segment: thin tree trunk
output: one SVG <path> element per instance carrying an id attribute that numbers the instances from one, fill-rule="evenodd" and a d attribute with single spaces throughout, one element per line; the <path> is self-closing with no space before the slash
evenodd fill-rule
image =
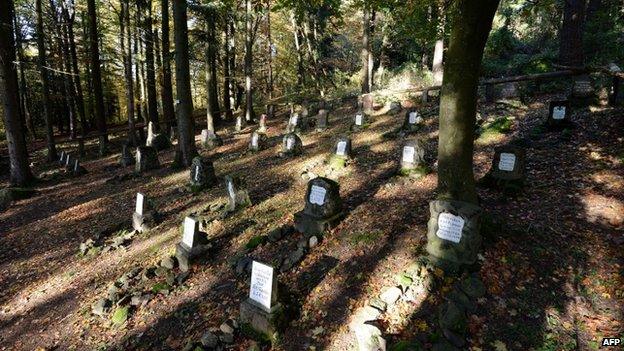
<path id="1" fill-rule="evenodd" d="M 206 73 L 207 95 L 207 128 L 214 132 L 214 120 L 219 118 L 219 107 L 217 87 L 217 71 L 216 28 L 215 23 L 212 19 L 207 19 L 207 34 L 206 61 Z"/>
<path id="2" fill-rule="evenodd" d="M 438 18 L 437 27 L 437 32 L 438 38 L 435 43 L 434 50 L 432 68 L 434 79 L 434 84 L 438 85 L 442 84 L 444 67 L 443 66 L 444 48 L 445 22 L 445 13 L 446 9 L 443 1 L 437 1 L 437 14 Z"/>
<path id="3" fill-rule="evenodd" d="M 90 53 L 90 42 L 85 38 L 89 38 L 88 29 L 88 24 L 87 15 L 82 11 L 83 35 L 84 40 L 85 64 L 85 69 L 86 73 L 85 77 L 86 81 L 86 91 L 85 106 L 86 116 L 89 126 L 89 130 L 93 129 L 96 125 L 94 120 L 95 116 L 94 108 L 93 87 L 91 76 L 91 66 L 92 66 L 89 53 Z"/>
<path id="4" fill-rule="evenodd" d="M 95 116 L 99 134 L 100 154 L 102 155 L 106 153 L 108 139 L 107 134 L 107 127 L 105 117 L 103 92 L 100 62 L 99 51 L 99 38 L 97 26 L 97 18 L 95 4 L 95 0 L 87 0 L 87 4 L 89 17 L 90 53 L 92 68 L 92 76 L 95 104 Z"/>
<path id="5" fill-rule="evenodd" d="M 174 35 L 176 51 L 176 88 L 178 100 L 177 108 L 178 132 L 178 147 L 180 154 L 180 163 L 187 167 L 191 165 L 192 159 L 196 154 L 195 137 L 195 129 L 193 115 L 193 106 L 190 79 L 189 54 L 187 18 L 187 9 L 186 0 L 173 0 Z"/>
<path id="6" fill-rule="evenodd" d="M 50 97 L 45 44 L 45 37 L 43 24 L 43 20 L 41 0 L 36 0 L 37 26 L 38 65 L 41 77 L 42 85 L 43 104 L 48 154 L 48 161 L 57 161 L 57 156 L 52 125 L 51 115 L 53 108 Z"/>
<path id="7" fill-rule="evenodd" d="M 361 88 L 362 94 L 367 94 L 371 92 L 370 79 L 370 70 L 369 66 L 370 64 L 369 58 L 370 52 L 370 10 L 364 7 L 363 12 L 362 26 L 363 24 L 362 47 L 361 59 L 362 61 L 362 75 Z"/>
<path id="8" fill-rule="evenodd" d="M 133 39 L 134 47 L 133 45 L 134 63 L 135 67 L 134 71 L 135 73 L 134 90 L 135 104 L 135 108 L 137 115 L 137 120 L 142 122 L 147 125 L 142 109 L 141 98 L 141 88 L 140 84 L 141 80 L 141 69 L 139 55 L 139 45 L 140 45 L 138 37 L 138 20 L 135 24 L 135 30 L 133 33 Z M 136 16 L 137 17 L 141 16 L 140 15 L 137 7 Z M 130 26 L 127 27 L 130 28 Z"/>
<path id="9" fill-rule="evenodd" d="M 585 15 L 585 0 L 566 0 L 564 3 L 564 13 L 562 26 L 560 32 L 560 42 L 559 57 L 561 65 L 572 66 L 581 66 L 584 64 L 583 41 L 583 30 Z"/>
<path id="10" fill-rule="evenodd" d="M 231 56 L 230 48 L 231 44 L 230 31 L 230 23 L 231 17 L 229 11 L 224 16 L 223 36 L 224 40 L 223 71 L 224 78 L 223 87 L 223 103 L 225 115 L 225 120 L 231 120 L 233 116 L 232 112 L 233 100 L 233 94 L 231 82 L 231 73 L 230 54 Z"/>
<path id="11" fill-rule="evenodd" d="M 148 0 L 142 3 L 146 10 L 146 16 L 143 21 L 143 33 L 145 52 L 146 76 L 147 103 L 149 119 L 153 124 L 156 132 L 160 132 L 160 127 L 158 115 L 158 110 L 156 84 L 154 60 L 154 38 L 152 28 L 152 11 L 151 7 L 152 3 L 151 0 Z"/>
<path id="12" fill-rule="evenodd" d="M 168 135 L 175 119 L 173 99 L 172 85 L 171 62 L 169 24 L 169 0 L 162 0 L 161 4 L 162 30 L 162 66 L 163 64 L 162 75 L 163 78 L 161 95 L 163 110 L 163 118 L 166 126 L 166 130 Z"/>
<path id="13" fill-rule="evenodd" d="M 254 118 L 253 101 L 252 75 L 253 63 L 253 35 L 252 12 L 252 0 L 245 0 L 246 8 L 246 21 L 245 44 L 245 85 L 246 103 L 245 118 L 246 122 L 252 122 Z"/>
<path id="14" fill-rule="evenodd" d="M 20 75 L 19 84 L 21 109 L 27 129 L 33 140 L 37 140 L 37 135 L 32 116 L 30 112 L 30 101 L 25 73 L 25 61 L 23 47 L 22 45 L 23 39 L 21 28 L 18 24 L 17 17 L 14 16 L 16 45 L 19 64 L 19 77 Z"/>
<path id="15" fill-rule="evenodd" d="M 267 117 L 272 120 L 273 116 L 272 114 L 273 112 L 273 92 L 274 88 L 273 75 L 273 46 L 271 28 L 271 0 L 267 0 L 267 38 L 268 60 L 268 84 L 267 88 L 268 94 L 269 104 L 267 108 Z"/>
<path id="16" fill-rule="evenodd" d="M 438 157 L 438 198 L 463 201 L 477 204 L 477 198 L 473 170 L 474 129 L 476 112 L 478 80 L 483 52 L 492 24 L 493 17 L 500 0 L 485 0 L 478 3 L 471 0 L 460 0 L 455 4 L 460 15 L 455 17 L 451 34 L 441 94 Z"/>
<path id="17" fill-rule="evenodd" d="M 123 56 L 125 85 L 126 85 L 126 110 L 128 122 L 128 140 L 129 144 L 134 146 L 138 145 L 135 135 L 134 110 L 134 91 L 132 75 L 132 37 L 130 25 L 130 11 L 129 0 L 124 0 L 120 3 L 122 7 L 119 20 L 120 28 L 120 43 Z"/>
<path id="18" fill-rule="evenodd" d="M 71 65 L 73 76 L 73 80 L 75 91 L 75 103 L 81 127 L 81 135 L 84 136 L 88 132 L 88 128 L 86 120 L 86 113 L 83 93 L 77 56 L 74 30 L 75 16 L 75 8 L 72 1 L 71 3 L 72 7 L 68 9 L 63 1 L 63 14 L 67 28 L 69 47 L 69 52 Z"/>
<path id="19" fill-rule="evenodd" d="M 19 93 L 17 78 L 14 62 L 16 58 L 13 25 L 13 0 L 5 1 L 0 2 L 0 101 L 3 107 L 3 120 L 8 147 L 10 163 L 10 184 L 17 186 L 24 186 L 31 182 L 34 178 L 29 165 L 28 154 L 20 112 Z"/>
<path id="20" fill-rule="evenodd" d="M 300 32 L 299 26 L 296 18 L 294 12 L 292 12 L 290 17 L 293 28 L 294 40 L 297 57 L 297 86 L 302 87 L 305 81 L 304 73 L 303 58 L 301 47 Z"/>

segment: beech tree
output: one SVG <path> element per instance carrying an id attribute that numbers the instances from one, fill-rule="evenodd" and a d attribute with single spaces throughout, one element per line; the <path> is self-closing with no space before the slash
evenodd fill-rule
<path id="1" fill-rule="evenodd" d="M 5 0 L 0 2 L 0 99 L 3 109 L 3 120 L 6 131 L 10 161 L 10 181 L 12 185 L 21 186 L 26 185 L 34 179 L 29 165 L 28 154 L 20 111 L 19 92 L 16 67 L 14 63 L 16 59 L 16 55 L 13 26 L 13 0 Z"/>

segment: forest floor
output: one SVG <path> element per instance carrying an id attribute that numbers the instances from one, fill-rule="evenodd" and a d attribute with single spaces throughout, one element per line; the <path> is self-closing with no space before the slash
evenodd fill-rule
<path id="1" fill-rule="evenodd" d="M 162 168 L 134 178 L 107 181 L 112 177 L 133 172 L 118 165 L 121 138 L 111 139 L 118 153 L 97 160 L 95 144 L 87 148 L 91 156 L 81 163 L 90 173 L 79 177 L 49 176 L 36 186 L 37 196 L 16 202 L 0 215 L 0 350 L 180 350 L 190 341 L 199 341 L 203 333 L 238 315 L 239 305 L 248 294 L 248 274 L 237 274 L 229 261 L 244 251 L 250 239 L 293 221 L 293 214 L 303 207 L 306 182 L 300 175 L 307 168 L 323 176 L 325 160 L 337 136 L 348 133 L 356 109 L 346 105 L 330 113 L 330 130 L 303 134 L 304 156 L 286 159 L 277 156 L 287 118 L 284 112 L 268 124 L 269 148 L 256 154 L 246 153 L 250 135 L 221 130 L 225 146 L 201 154 L 213 156 L 217 176 L 238 173 L 245 176 L 253 205 L 222 219 L 213 220 L 206 230 L 215 241 L 215 248 L 191 270 L 189 278 L 176 288 L 158 289 L 151 300 L 133 310 L 122 325 L 111 324 L 111 313 L 99 318 L 91 313 L 91 304 L 106 296 L 110 285 L 128 271 L 154 266 L 174 252 L 183 218 L 191 213 L 210 216 L 207 206 L 226 197 L 224 183 L 195 195 L 185 191 L 190 171 L 172 169 L 173 150 L 159 153 Z M 527 178 L 523 193 L 509 198 L 494 190 L 479 188 L 482 205 L 498 232 L 485 239 L 478 271 L 488 290 L 469 322 L 469 350 L 597 350 L 603 337 L 624 337 L 624 110 L 598 106 L 572 114 L 577 127 L 558 133 L 543 132 L 539 127 L 547 115 L 548 101 L 562 96 L 540 96 L 524 103 L 508 101 L 478 107 L 484 119 L 508 118 L 510 129 L 486 132 L 476 141 L 475 174 L 479 179 L 489 170 L 494 147 L 524 137 L 527 156 Z M 435 197 L 436 172 L 414 181 L 406 181 L 395 176 L 402 140 L 383 136 L 402 125 L 404 114 L 388 115 L 378 111 L 368 129 L 352 134 L 354 160 L 344 172 L 333 173 L 347 210 L 346 218 L 295 266 L 279 275 L 280 282 L 298 302 L 298 310 L 276 350 L 353 350 L 358 347 L 347 325 L 355 310 L 380 293 L 384 286 L 394 286 L 396 277 L 424 251 L 430 200 Z M 432 308 L 439 305 L 454 278 L 444 278 L 445 285 L 431 293 L 423 304 L 403 301 L 385 316 L 384 327 L 390 344 L 403 340 L 418 340 L 427 350 L 439 336 L 434 332 L 437 318 Z M 94 250 L 80 256 L 79 244 L 98 236 L 109 239 L 123 229 L 130 229 L 135 196 L 139 191 L 155 201 L 165 220 L 149 233 L 138 235 L 117 250 Z M 248 252 L 251 257 L 269 262 L 282 252 L 296 249 L 300 234 L 295 233 L 277 242 L 264 244 Z M 421 135 L 428 140 L 433 161 L 437 147 L 437 109 L 424 107 L 427 123 Z M 44 164 L 42 149 L 34 151 L 34 168 L 38 174 L 59 168 Z M 254 341 L 238 334 L 232 350 L 247 350 Z"/>

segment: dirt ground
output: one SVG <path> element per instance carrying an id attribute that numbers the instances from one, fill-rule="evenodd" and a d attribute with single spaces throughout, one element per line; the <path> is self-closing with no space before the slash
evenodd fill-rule
<path id="1" fill-rule="evenodd" d="M 248 293 L 248 275 L 238 275 L 228 261 L 243 251 L 251 238 L 293 221 L 293 214 L 303 207 L 306 182 L 300 175 L 307 166 L 325 161 L 337 136 L 348 133 L 355 110 L 346 105 L 330 113 L 330 130 L 303 134 L 304 155 L 286 160 L 277 156 L 287 117 L 283 114 L 269 124 L 269 148 L 256 154 L 246 153 L 250 133 L 238 134 L 223 130 L 224 146 L 202 155 L 212 155 L 218 177 L 236 172 L 246 178 L 253 206 L 212 222 L 207 229 L 216 246 L 192 269 L 187 281 L 167 294 L 158 293 L 145 305 L 135 309 L 121 327 L 110 324 L 110 314 L 103 318 L 91 315 L 91 305 L 107 294 L 108 287 L 126 271 L 155 265 L 174 252 L 185 215 L 206 213 L 205 206 L 226 196 L 224 183 L 195 195 L 183 190 L 189 181 L 189 170 L 172 170 L 173 151 L 160 152 L 161 169 L 118 182 L 107 179 L 133 171 L 118 165 L 121 138 L 112 138 L 114 154 L 97 160 L 96 145 L 88 145 L 89 157 L 81 162 L 90 173 L 76 178 L 63 175 L 49 176 L 36 186 L 37 196 L 16 202 L 0 215 L 0 350 L 180 350 L 190 341 L 198 341 L 204 332 L 239 314 L 238 306 Z M 523 193 L 509 198 L 494 190 L 479 188 L 479 196 L 496 233 L 485 240 L 478 271 L 487 288 L 487 295 L 478 301 L 478 311 L 469 318 L 470 350 L 596 350 L 603 337 L 624 337 L 624 110 L 597 106 L 573 113 L 575 128 L 554 134 L 540 130 L 550 101 L 558 96 L 541 96 L 525 103 L 516 102 L 481 105 L 479 111 L 485 119 L 506 117 L 513 123 L 510 131 L 476 139 L 475 175 L 480 178 L 489 170 L 494 147 L 522 137 L 527 153 L 527 176 Z M 347 324 L 354 311 L 395 281 L 395 277 L 424 251 L 429 201 L 435 197 L 436 172 L 415 181 L 404 181 L 395 176 L 402 140 L 383 136 L 403 123 L 403 113 L 391 116 L 379 112 L 368 129 L 352 134 L 354 160 L 345 171 L 336 175 L 347 212 L 346 218 L 293 268 L 279 275 L 280 282 L 297 301 L 297 311 L 283 339 L 274 349 L 293 350 L 357 350 Z M 418 340 L 428 349 L 437 336 L 432 333 L 437 318 L 430 311 L 443 300 L 443 289 L 431 293 L 425 305 L 402 303 L 383 324 L 391 344 L 399 340 Z M 165 221 L 153 230 L 135 237 L 125 248 L 79 256 L 79 244 L 95 236 L 107 237 L 122 229 L 130 229 L 135 193 L 140 191 L 155 202 Z M 249 253 L 251 257 L 268 261 L 279 253 L 296 249 L 299 233 L 262 246 Z M 431 107 L 422 136 L 427 140 L 434 169 L 437 134 L 437 112 Z M 41 149 L 32 151 L 36 173 L 53 171 L 57 166 L 44 164 Z M 246 350 L 253 342 L 240 334 L 231 350 Z M 326 168 L 320 163 L 311 169 L 321 175 Z"/>

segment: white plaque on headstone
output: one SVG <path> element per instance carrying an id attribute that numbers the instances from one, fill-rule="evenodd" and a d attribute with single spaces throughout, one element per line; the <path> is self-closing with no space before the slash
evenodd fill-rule
<path id="1" fill-rule="evenodd" d="M 355 119 L 355 123 L 356 125 L 361 126 L 362 124 L 362 114 L 356 114 Z"/>
<path id="2" fill-rule="evenodd" d="M 291 125 L 296 126 L 298 121 L 298 114 L 297 116 L 296 114 L 292 116 L 290 122 Z"/>
<path id="3" fill-rule="evenodd" d="M 439 238 L 457 243 L 461 241 L 463 227 L 465 222 L 463 218 L 449 213 L 441 213 L 438 218 L 438 229 L 436 234 Z"/>
<path id="4" fill-rule="evenodd" d="M 289 150 L 293 149 L 294 143 L 294 137 L 291 136 L 287 138 L 286 149 Z"/>
<path id="5" fill-rule="evenodd" d="M 74 171 L 77 172 L 79 171 L 79 160 L 75 160 L 74 165 Z"/>
<path id="6" fill-rule="evenodd" d="M 316 204 L 322 206 L 324 203 L 325 197 L 327 190 L 324 188 L 316 185 L 312 185 L 309 198 L 309 202 L 313 204 Z"/>
<path id="7" fill-rule="evenodd" d="M 194 237 L 196 225 L 196 220 L 190 217 L 186 217 L 184 221 L 183 234 L 182 242 L 187 246 L 190 248 L 193 248 L 194 241 Z"/>
<path id="8" fill-rule="evenodd" d="M 409 124 L 416 124 L 417 122 L 418 113 L 414 111 L 409 113 Z"/>
<path id="9" fill-rule="evenodd" d="M 250 288 L 249 298 L 263 307 L 267 310 L 271 310 L 271 299 L 273 291 L 273 268 L 253 260 L 252 265 L 251 283 Z"/>
<path id="10" fill-rule="evenodd" d="M 234 186 L 232 181 L 229 181 L 227 185 L 228 192 L 230 197 L 233 198 L 235 198 L 235 193 Z"/>
<path id="11" fill-rule="evenodd" d="M 252 146 L 257 147 L 258 145 L 258 136 L 259 138 L 258 134 L 253 134 L 252 137 Z"/>
<path id="12" fill-rule="evenodd" d="M 503 171 L 513 171 L 515 164 L 516 158 L 515 154 L 511 153 L 501 153 L 500 156 L 499 165 L 498 163 L 498 168 Z"/>
<path id="13" fill-rule="evenodd" d="M 345 141 L 340 141 L 339 143 L 338 141 L 337 147 L 336 154 L 340 156 L 345 156 L 347 142 Z"/>
<path id="14" fill-rule="evenodd" d="M 406 146 L 403 148 L 402 157 L 403 162 L 413 163 L 414 161 L 415 152 L 415 148 L 412 146 Z"/>
<path id="15" fill-rule="evenodd" d="M 199 165 L 196 165 L 194 169 L 195 174 L 194 175 L 194 181 L 197 182 L 198 182 L 199 179 L 200 167 Z"/>
<path id="16" fill-rule="evenodd" d="M 553 114 L 552 118 L 556 120 L 561 120 L 565 118 L 566 111 L 566 107 L 564 106 L 555 106 L 553 109 Z"/>
<path id="17" fill-rule="evenodd" d="M 145 196 L 141 193 L 137 193 L 136 204 L 135 212 L 140 215 L 143 215 L 144 197 Z"/>

